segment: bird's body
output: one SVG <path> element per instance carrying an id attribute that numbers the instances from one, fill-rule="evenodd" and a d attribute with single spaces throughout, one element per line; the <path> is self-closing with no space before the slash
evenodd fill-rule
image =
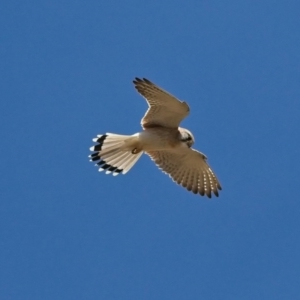
<path id="1" fill-rule="evenodd" d="M 93 141 L 99 143 L 90 149 L 96 152 L 90 155 L 92 161 L 96 161 L 100 171 L 106 170 L 106 173 L 116 175 L 120 173 L 127 173 L 144 152 L 149 155 L 154 162 L 166 173 L 170 175 L 174 181 L 191 191 L 210 197 L 212 192 L 217 196 L 221 187 L 218 180 L 211 169 L 206 162 L 206 156 L 202 153 L 190 148 L 194 142 L 194 138 L 191 132 L 186 129 L 179 127 L 181 120 L 189 114 L 189 106 L 184 101 L 183 103 L 148 80 L 136 78 L 134 82 L 136 88 L 140 94 L 144 96 L 150 106 L 141 122 L 144 131 L 129 136 L 107 133 L 103 135 L 98 135 Z"/>
<path id="2" fill-rule="evenodd" d="M 169 150 L 182 146 L 186 146 L 185 144 L 179 143 L 179 133 L 178 129 L 175 129 L 165 130 L 165 128 L 159 127 L 149 128 L 139 133 L 138 133 L 134 135 L 138 137 L 138 148 L 145 152 L 149 151 L 160 150 Z"/>

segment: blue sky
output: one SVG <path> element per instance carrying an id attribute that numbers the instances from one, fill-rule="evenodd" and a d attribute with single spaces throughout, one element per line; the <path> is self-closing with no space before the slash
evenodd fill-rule
<path id="1" fill-rule="evenodd" d="M 0 5 L 1 44 L 0 51 L 1 80 L 0 123 L 1 146 L 0 223 L 0 298 L 6 300 L 73 299 L 296 299 L 300 291 L 299 151 L 300 147 L 300 72 L 300 1 L 135 1 L 2 1 Z M 223 187 L 219 198 L 210 199 L 195 195 L 176 185 L 144 155 L 129 173 L 115 177 L 101 173 L 87 160 L 94 136 L 107 132 L 131 134 L 141 131 L 140 120 L 148 105 L 135 91 L 132 82 L 135 76 L 148 78 L 190 105 L 192 111 L 182 125 L 192 131 L 196 139 L 194 147 L 206 154 Z"/>

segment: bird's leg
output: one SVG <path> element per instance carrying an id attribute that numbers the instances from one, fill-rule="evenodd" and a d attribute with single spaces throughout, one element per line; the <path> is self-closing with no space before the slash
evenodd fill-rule
<path id="1" fill-rule="evenodd" d="M 135 148 L 130 152 L 133 154 L 138 154 L 141 150 L 142 149 Z"/>

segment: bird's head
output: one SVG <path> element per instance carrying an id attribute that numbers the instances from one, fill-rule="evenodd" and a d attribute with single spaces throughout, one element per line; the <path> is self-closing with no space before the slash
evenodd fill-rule
<path id="1" fill-rule="evenodd" d="M 179 127 L 178 129 L 180 134 L 180 140 L 186 144 L 189 148 L 194 144 L 195 140 L 193 135 L 189 130 L 182 128 Z"/>

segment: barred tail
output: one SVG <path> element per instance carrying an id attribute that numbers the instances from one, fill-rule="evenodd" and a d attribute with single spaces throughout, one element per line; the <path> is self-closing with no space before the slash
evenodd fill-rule
<path id="1" fill-rule="evenodd" d="M 106 170 L 106 174 L 112 173 L 114 177 L 120 173 L 125 174 L 130 170 L 140 157 L 143 153 L 143 151 L 137 152 L 135 146 L 137 143 L 137 136 L 120 135 L 109 133 L 107 133 L 103 135 L 99 135 L 92 141 L 99 143 L 96 145 L 91 147 L 90 150 L 95 152 L 89 156 L 91 161 L 96 162 L 96 166 L 98 166 L 100 171 Z"/>

